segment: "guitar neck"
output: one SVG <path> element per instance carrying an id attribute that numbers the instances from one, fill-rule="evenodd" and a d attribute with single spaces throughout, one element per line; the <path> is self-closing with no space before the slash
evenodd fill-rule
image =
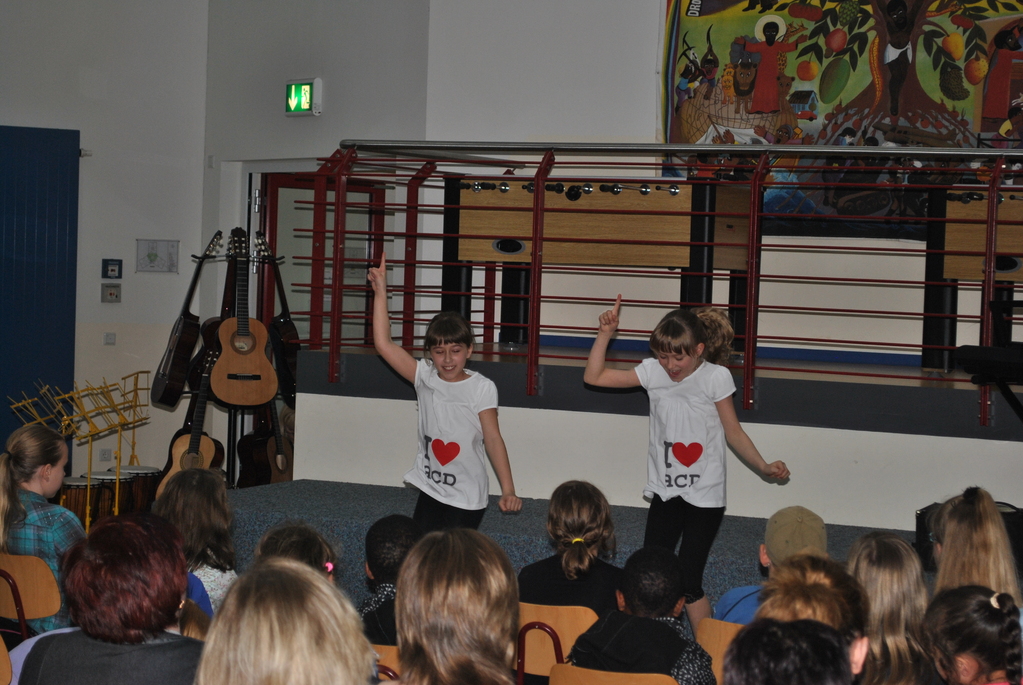
<path id="1" fill-rule="evenodd" d="M 276 402 L 276 398 L 269 403 L 269 407 L 275 442 L 275 453 L 278 455 L 284 455 L 284 446 L 282 434 L 280 428 Z"/>
<path id="2" fill-rule="evenodd" d="M 199 452 L 200 445 L 203 432 L 210 380 L 209 372 L 207 370 L 203 375 L 192 421 L 192 427 L 189 445 L 189 453 L 194 454 Z"/>
<path id="3" fill-rule="evenodd" d="M 249 327 L 248 288 L 248 266 L 249 262 L 246 255 L 238 258 L 236 262 L 236 284 L 237 288 L 236 305 L 236 314 L 238 321 L 238 335 L 249 337 L 250 332 Z"/>

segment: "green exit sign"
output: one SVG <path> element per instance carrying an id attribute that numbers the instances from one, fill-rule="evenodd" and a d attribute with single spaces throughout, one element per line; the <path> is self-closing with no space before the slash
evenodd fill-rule
<path id="1" fill-rule="evenodd" d="M 286 85 L 285 102 L 285 116 L 320 116 L 322 109 L 322 80 L 318 78 L 288 81 Z"/>

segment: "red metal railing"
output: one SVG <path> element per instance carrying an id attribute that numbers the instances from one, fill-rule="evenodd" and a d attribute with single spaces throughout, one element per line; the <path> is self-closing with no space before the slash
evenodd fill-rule
<path id="1" fill-rule="evenodd" d="M 526 359 L 528 394 L 537 394 L 538 369 L 543 359 L 585 359 L 585 352 L 564 353 L 541 349 L 542 333 L 592 335 L 595 327 L 542 319 L 546 307 L 611 305 L 608 298 L 544 292 L 545 275 L 628 277 L 655 280 L 682 275 L 668 268 L 544 264 L 545 245 L 607 243 L 607 238 L 547 236 L 544 218 L 557 213 L 678 216 L 693 222 L 744 220 L 750 228 L 744 241 L 616 239 L 619 245 L 677 246 L 745 249 L 745 268 L 730 274 L 720 270 L 683 272 L 686 278 L 709 278 L 717 286 L 729 278 L 744 279 L 743 296 L 712 304 L 740 312 L 744 407 L 753 407 L 753 389 L 757 371 L 809 372 L 804 366 L 758 363 L 758 343 L 770 342 L 824 349 L 844 348 L 953 351 L 955 345 L 830 336 L 759 334 L 761 316 L 782 314 L 855 316 L 874 319 L 947 319 L 965 323 L 980 322 L 979 344 L 991 345 L 992 319 L 987 303 L 1013 288 L 996 269 L 996 256 L 1023 257 L 1023 253 L 998 250 L 998 228 L 1022 223 L 999 218 L 999 204 L 1016 179 L 1004 166 L 1023 160 L 1017 153 L 907 148 L 841 148 L 745 146 L 736 150 L 717 146 L 553 145 L 349 141 L 324 162 L 314 181 L 313 232 L 325 231 L 328 205 L 334 209 L 332 258 L 325 255 L 322 242 L 314 241 L 312 289 L 330 290 L 330 308 L 310 311 L 310 344 L 328 346 L 330 380 L 337 380 L 342 349 L 371 345 L 368 301 L 358 311 L 344 309 L 344 292 L 370 293 L 365 285 L 344 284 L 344 268 L 378 262 L 385 239 L 404 241 L 402 256 L 388 261 L 402 273 L 402 283 L 390 289 L 400 295 L 402 311 L 392 317 L 400 326 L 402 345 L 411 349 L 434 312 L 422 303 L 440 297 L 468 297 L 473 325 L 480 327 L 487 354 Z M 818 221 L 825 226 L 841 226 L 845 222 L 884 226 L 949 224 L 944 215 L 864 216 L 851 212 L 829 214 L 764 211 L 763 194 L 773 188 L 805 194 L 877 191 L 895 198 L 937 190 L 967 193 L 987 189 L 985 219 L 955 219 L 956 224 L 982 223 L 985 229 L 984 250 L 938 250 L 921 247 L 825 244 L 811 240 L 783 243 L 763 236 L 765 221 Z M 466 262 L 437 256 L 428 243 L 458 238 L 459 233 L 424 229 L 420 224 L 460 205 L 421 201 L 422 194 L 439 192 L 456 177 L 467 184 L 533 183 L 532 207 L 490 205 L 477 211 L 530 212 L 532 250 L 528 263 L 473 263 L 482 270 L 482 283 L 451 290 L 427 281 L 437 269 L 467 267 Z M 763 253 L 782 252 L 845 255 L 900 255 L 926 259 L 937 255 L 984 257 L 983 274 L 974 282 L 904 278 L 764 273 Z M 760 302 L 763 283 L 896 288 L 954 287 L 963 293 L 979 293 L 982 306 L 970 313 L 916 311 L 865 304 L 855 308 Z M 563 185 L 622 186 L 617 192 L 670 192 L 671 186 L 749 187 L 749 208 L 725 207 L 696 211 L 548 208 L 546 184 L 556 181 Z M 892 371 L 814 369 L 812 373 L 898 380 L 920 380 L 921 374 Z M 528 268 L 528 293 L 497 293 L 497 274 Z M 404 188 L 405 200 L 384 200 L 382 191 L 367 203 L 350 201 L 346 189 L 353 185 L 392 189 L 394 197 Z M 496 304 L 525 299 L 529 318 L 516 322 L 496 322 Z M 351 230 L 345 216 L 352 208 L 368 209 L 381 219 L 368 230 Z M 496 330 L 525 329 L 526 347 L 493 345 Z M 667 308 L 705 303 L 647 298 L 625 299 L 632 306 Z M 370 246 L 364 259 L 345 256 L 347 236 L 364 236 Z M 888 178 L 866 182 L 823 179 L 836 169 Z M 966 162 L 975 159 L 990 165 L 990 178 L 981 183 Z M 864 166 L 826 166 L 829 156 L 867 160 Z M 363 335 L 343 337 L 341 326 L 354 322 L 363 324 Z M 980 420 L 987 426 L 988 392 L 982 387 Z M 509 234 L 472 234 L 474 240 L 502 240 Z M 648 334 L 648 328 L 619 331 L 625 338 Z M 662 177 L 665 168 L 679 170 L 685 177 Z M 948 373 L 948 383 L 966 383 L 969 379 Z M 395 216 L 389 229 L 384 227 L 383 216 Z M 333 201 L 328 197 L 328 178 L 332 179 Z M 323 318 L 329 318 L 329 332 L 324 336 Z M 728 153 L 743 155 L 742 160 L 724 158 Z M 324 281 L 328 263 L 332 282 Z"/>

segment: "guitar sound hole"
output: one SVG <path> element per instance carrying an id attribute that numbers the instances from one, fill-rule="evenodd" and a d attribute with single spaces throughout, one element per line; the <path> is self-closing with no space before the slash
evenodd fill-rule
<path id="1" fill-rule="evenodd" d="M 181 456 L 181 468 L 186 469 L 199 468 L 203 467 L 203 456 L 199 453 L 186 453 Z"/>
<path id="2" fill-rule="evenodd" d="M 241 354 L 248 354 L 254 347 L 254 339 L 252 335 L 245 336 L 237 333 L 232 338 L 232 346 L 234 350 Z"/>
<path id="3" fill-rule="evenodd" d="M 275 459 L 278 470 L 283 472 L 287 470 L 288 466 L 288 460 L 286 454 L 276 454 Z"/>

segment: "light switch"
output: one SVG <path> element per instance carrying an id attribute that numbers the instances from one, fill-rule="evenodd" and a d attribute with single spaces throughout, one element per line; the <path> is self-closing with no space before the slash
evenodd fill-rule
<path id="1" fill-rule="evenodd" d="M 117 283 L 102 283 L 101 302 L 106 303 L 121 303 L 121 285 Z"/>

